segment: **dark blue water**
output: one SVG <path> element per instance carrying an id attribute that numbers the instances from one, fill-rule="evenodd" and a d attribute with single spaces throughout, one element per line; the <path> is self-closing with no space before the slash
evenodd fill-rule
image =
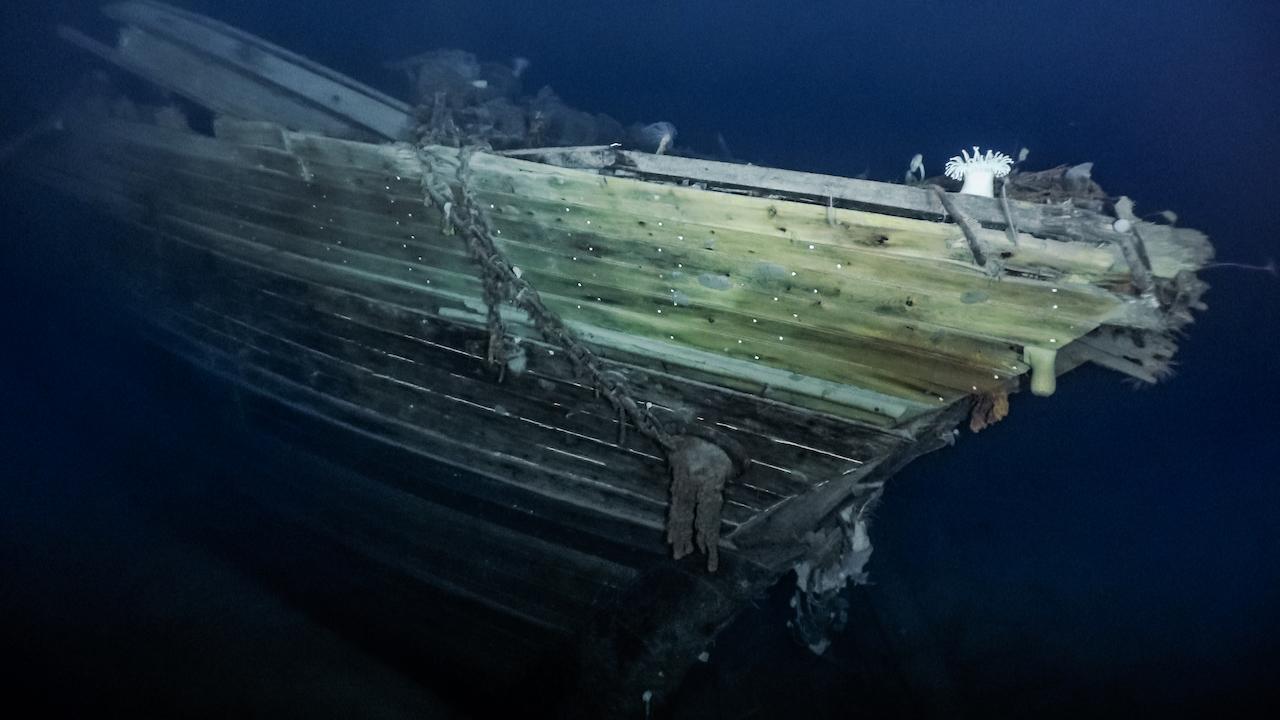
<path id="1" fill-rule="evenodd" d="M 551 3 L 237 1 L 185 3 L 397 94 L 403 90 L 380 63 L 444 45 L 494 59 L 531 58 L 526 90 L 550 83 L 570 104 L 628 121 L 669 120 L 679 126 L 681 144 L 713 151 L 720 133 L 735 155 L 761 165 L 897 179 L 914 153 L 923 152 L 932 172 L 963 146 L 1029 147 L 1031 168 L 1092 160 L 1102 187 L 1134 197 L 1147 213 L 1168 208 L 1213 237 L 1221 260 L 1259 264 L 1279 255 L 1274 178 L 1280 166 L 1280 4 L 1265 2 L 768 2 Z M 1277 700 L 1271 684 L 1280 670 L 1280 442 L 1280 284 L 1272 274 L 1221 269 L 1207 272 L 1209 308 L 1182 342 L 1178 377 L 1157 388 L 1131 391 L 1113 374 L 1086 368 L 1066 377 L 1052 400 L 1016 396 L 1009 421 L 912 466 L 894 481 L 877 516 L 872 574 L 892 579 L 895 597 L 909 597 L 946 673 L 957 713 L 1000 716 L 1153 709 L 1184 713 Z M 0 174 L 0 644 L 6 651 L 5 684 L 62 712 L 78 703 L 113 709 L 159 708 L 171 715 L 427 716 L 475 713 L 462 694 L 424 682 L 178 529 L 146 488 L 274 471 L 271 462 L 306 462 L 237 435 L 146 351 L 117 316 L 95 239 L 118 230 L 58 198 Z M 786 638 L 784 603 L 774 597 L 729 630 L 711 664 L 695 674 L 676 714 L 768 718 L 790 708 L 820 717 L 846 717 L 867 697 L 907 714 L 920 709 L 863 671 L 862 638 L 848 632 L 819 660 Z M 11 1 L 0 8 L 0 138 L 15 135 L 46 112 L 92 63 L 52 37 L 55 22 L 96 28 L 96 3 Z"/>

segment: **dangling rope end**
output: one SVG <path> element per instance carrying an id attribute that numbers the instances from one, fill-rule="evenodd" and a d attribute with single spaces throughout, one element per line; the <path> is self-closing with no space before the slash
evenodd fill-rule
<path id="1" fill-rule="evenodd" d="M 707 570 L 714 573 L 718 567 L 718 548 L 724 487 L 728 480 L 740 474 L 742 468 L 724 447 L 707 439 L 692 435 L 679 435 L 674 438 L 667 456 L 672 475 L 671 494 L 667 527 L 667 542 L 672 545 L 674 558 L 680 559 L 692 553 L 695 547 L 707 556 Z"/>

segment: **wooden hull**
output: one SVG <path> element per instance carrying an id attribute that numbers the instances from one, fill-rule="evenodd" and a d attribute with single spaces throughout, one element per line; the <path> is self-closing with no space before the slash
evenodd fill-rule
<path id="1" fill-rule="evenodd" d="M 576 376 L 561 352 L 530 337 L 525 342 L 534 348 L 527 373 L 502 376 L 484 360 L 487 332 L 453 295 L 374 273 L 369 264 L 390 265 L 388 239 L 298 216 L 299 200 L 333 197 L 314 167 L 308 174 L 270 169 L 265 162 L 247 171 L 239 154 L 247 149 L 201 137 L 168 134 L 175 142 L 158 150 L 156 128 L 106 123 L 96 132 L 63 137 L 29 169 L 39 179 L 103 207 L 141 230 L 115 252 L 138 300 L 135 308 L 152 326 L 151 339 L 213 377 L 239 388 L 258 416 L 283 433 L 319 449 L 359 445 L 340 459 L 367 478 L 341 486 L 313 477 L 283 478 L 246 504 L 280 522 L 281 517 L 311 539 L 304 545 L 360 560 L 372 577 L 399 579 L 383 586 L 422 587 L 406 596 L 448 598 L 493 634 L 492 643 L 509 646 L 513 678 L 535 675 L 546 655 L 579 648 L 583 637 L 616 639 L 639 634 L 641 625 L 660 625 L 677 629 L 659 656 L 625 669 L 613 668 L 613 686 L 669 686 L 743 603 L 774 583 L 801 559 L 831 556 L 841 534 L 834 515 L 877 491 L 885 475 L 911 457 L 941 444 L 942 425 L 955 425 L 965 411 L 960 404 L 898 428 L 823 413 L 707 381 L 709 376 L 620 351 L 605 350 L 609 367 L 625 373 L 640 398 L 663 413 L 697 407 L 697 417 L 749 447 L 753 463 L 744 475 L 728 483 L 722 517 L 721 571 L 707 576 L 700 557 L 672 562 L 663 532 L 669 479 L 661 451 L 634 431 L 619 438 L 617 418 Z M 650 588 L 674 584 L 686 590 L 675 603 L 655 605 Z M 398 622 L 426 643 L 432 632 L 431 612 L 415 623 Z M 395 226 L 395 216 L 367 213 L 367 222 Z M 399 251 L 437 253 L 441 248 L 400 243 Z M 466 469 L 465 476 L 440 475 L 440 463 Z M 504 632 L 527 639 L 515 645 L 498 642 Z M 425 235 L 437 227 L 433 218 L 414 227 Z M 210 148 L 226 153 L 225 165 L 210 159 Z M 324 209 L 335 215 L 351 210 L 336 205 Z M 404 265 L 404 273 L 432 268 Z"/>
<path id="2" fill-rule="evenodd" d="M 409 223 L 408 215 L 430 212 L 403 195 L 405 221 L 343 207 L 315 170 L 306 176 L 260 167 L 247 171 L 242 160 L 231 155 L 221 167 L 204 157 L 183 156 L 179 144 L 164 152 L 129 141 L 146 131 L 154 144 L 155 129 L 124 128 L 125 145 L 112 148 L 109 133 L 82 145 L 75 141 L 37 174 L 50 182 L 105 203 L 150 232 L 127 249 L 140 277 L 152 279 L 146 306 L 164 309 L 153 317 L 183 354 L 282 401 L 419 450 L 429 456 L 518 483 L 528 489 L 620 518 L 660 548 L 666 499 L 664 462 L 656 448 L 634 431 L 621 439 L 615 415 L 576 377 L 563 353 L 532 338 L 528 373 L 503 377 L 484 360 L 486 334 L 463 290 L 480 294 L 461 253 L 388 235 L 439 235 L 435 217 Z M 707 375 L 611 349 L 606 353 L 660 413 L 698 412 L 703 419 L 750 448 L 754 462 L 746 474 L 727 488 L 724 535 L 728 536 L 754 518 L 837 477 L 854 488 L 865 467 L 913 438 L 910 428 L 881 428 L 706 382 Z M 399 259 L 404 252 L 429 254 L 419 264 Z M 342 214 L 365 223 L 363 230 L 339 223 Z M 196 138 L 200 150 L 227 145 Z M 374 202 L 366 195 L 353 195 L 348 204 Z M 380 225 L 385 235 L 372 235 L 368 227 Z M 314 223 L 313 212 L 331 217 Z M 329 200 L 326 207 L 305 200 Z"/>
<path id="3" fill-rule="evenodd" d="M 850 553 L 859 513 L 903 463 L 955 440 L 953 430 L 977 406 L 984 423 L 1002 418 L 1010 394 L 1034 365 L 1039 388 L 1082 361 L 1095 360 L 1145 379 L 1151 371 L 1125 342 L 1151 348 L 1186 323 L 1203 287 L 1186 278 L 1210 256 L 1201 234 L 1143 223 L 1139 244 L 1096 212 L 956 196 L 900 186 L 630 153 L 611 148 L 528 151 L 513 157 L 452 149 L 334 139 L 400 137 L 407 109 L 248 36 L 153 3 L 131 2 L 111 7 L 140 39 L 111 50 L 68 30 L 73 41 L 168 88 L 184 81 L 160 62 L 174 53 L 212 84 L 191 82 L 184 93 L 211 108 L 243 115 L 241 92 L 270 92 L 281 119 L 317 132 L 293 132 L 273 123 L 216 118 L 212 135 L 122 118 L 120 111 L 76 114 L 20 158 L 32 178 L 100 207 L 139 231 L 116 253 L 158 345 L 241 392 L 258 421 L 359 471 L 355 478 L 284 477 L 273 488 L 244 488 L 234 496 L 301 529 L 317 568 L 326 552 L 356 559 L 367 570 L 338 584 L 359 589 L 362 577 L 395 596 L 397 624 L 429 646 L 434 621 L 412 621 L 411 598 L 435 597 L 486 629 L 487 643 L 515 648 L 525 675 L 546 653 L 577 646 L 584 654 L 584 681 L 623 698 L 667 690 L 742 604 L 796 567 L 837 567 Z M 485 287 L 468 246 L 424 191 L 441 182 L 490 219 L 497 248 L 574 335 L 662 422 L 700 427 L 748 451 L 746 470 L 724 486 L 719 572 L 707 575 L 699 558 L 671 561 L 665 537 L 670 477 L 663 449 L 626 424 L 526 314 L 504 307 L 503 319 L 522 347 L 523 367 L 508 372 L 488 362 Z M 305 72 L 304 91 L 331 85 L 372 120 L 363 124 L 275 82 Z M 438 472 L 443 463 L 467 471 L 456 476 Z"/>

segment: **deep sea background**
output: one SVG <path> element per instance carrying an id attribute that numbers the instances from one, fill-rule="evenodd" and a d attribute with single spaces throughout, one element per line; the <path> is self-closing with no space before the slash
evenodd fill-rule
<path id="1" fill-rule="evenodd" d="M 681 130 L 680 144 L 712 151 L 721 132 L 735 155 L 760 165 L 897 180 L 914 152 L 923 152 L 930 173 L 964 147 L 1030 148 L 1030 169 L 1094 160 L 1094 177 L 1110 192 L 1136 198 L 1140 211 L 1177 210 L 1181 224 L 1208 232 L 1222 261 L 1259 264 L 1280 256 L 1280 3 L 1221 0 L 785 2 L 738 1 L 578 2 L 213 0 L 183 3 L 398 95 L 405 89 L 380 63 L 440 46 L 470 50 L 484 59 L 531 58 L 525 91 L 550 83 L 569 104 L 629 121 L 670 120 Z M 1160 712 L 1170 715 L 1279 711 L 1280 655 L 1280 280 L 1268 272 L 1207 270 L 1209 306 L 1181 345 L 1177 378 L 1153 389 L 1131 390 L 1117 375 L 1088 367 L 1063 378 L 1053 399 L 1016 395 L 1008 421 L 915 463 L 895 479 L 876 515 L 872 570 L 912 597 L 942 656 L 954 701 L 947 714 L 988 717 Z M 48 714 L 152 710 L 168 716 L 467 717 L 486 709 L 457 688 L 438 687 L 273 592 L 269 585 L 190 536 L 149 498 L 149 488 L 283 472 L 325 472 L 318 462 L 228 427 L 183 380 L 165 371 L 113 310 L 113 289 L 95 273 L 100 235 L 120 229 L 0 168 L 0 609 L 1 705 L 31 698 Z M 731 627 L 677 717 L 853 716 L 870 696 L 898 717 L 918 712 L 857 676 L 858 637 L 847 632 L 819 659 L 787 638 L 785 602 L 768 601 Z M 102 29 L 95 2 L 8 0 L 0 9 L 0 140 L 37 122 L 94 62 L 53 38 L 56 23 Z M 715 666 L 733 663 L 736 681 Z"/>

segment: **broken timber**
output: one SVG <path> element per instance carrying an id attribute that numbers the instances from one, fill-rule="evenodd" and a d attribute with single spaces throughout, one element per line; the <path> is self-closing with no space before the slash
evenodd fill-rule
<path id="1" fill-rule="evenodd" d="M 1006 397 L 1033 371 L 1035 388 L 1050 388 L 1055 375 L 1091 360 L 1150 382 L 1160 377 L 1204 287 L 1194 276 L 1212 250 L 1196 231 L 1135 221 L 1145 252 L 1139 261 L 1112 218 L 1074 207 L 947 195 L 913 187 L 603 148 L 551 148 L 471 156 L 467 186 L 494 232 L 494 245 L 573 334 L 656 417 L 675 426 L 700 425 L 749 450 L 746 471 L 726 483 L 719 531 L 720 571 L 708 576 L 666 559 L 663 535 L 670 479 L 661 448 L 636 432 L 628 433 L 560 346 L 542 337 L 524 312 L 504 305 L 500 320 L 520 348 L 521 362 L 502 372 L 487 362 L 491 323 L 478 267 L 438 206 L 424 202 L 424 158 L 445 177 L 462 162 L 458 148 L 408 145 L 409 107 L 233 28 L 154 2 L 123 2 L 106 8 L 126 28 L 114 48 L 64 28 L 65 39 L 219 114 L 212 135 L 101 113 L 67 118 L 62 132 L 27 142 L 15 161 L 35 179 L 89 202 L 143 231 L 118 250 L 157 342 L 203 370 L 250 392 L 266 417 L 289 414 L 357 442 L 465 468 L 482 480 L 447 489 L 445 480 L 368 468 L 383 484 L 325 490 L 337 505 L 359 497 L 373 526 L 377 507 L 400 532 L 379 545 L 326 534 L 325 538 L 444 591 L 563 639 L 593 629 L 594 668 L 612 668 L 615 697 L 665 696 L 703 646 L 746 600 L 801 563 L 834 563 L 843 511 L 866 504 L 901 465 L 948 442 L 977 399 Z M 655 623 L 664 635 L 663 652 L 617 668 L 619 649 Z M 492 554 L 492 560 L 451 555 L 469 523 Z M 465 511 L 423 500 L 445 492 L 468 497 Z M 419 514 L 387 510 L 402 491 Z M 521 522 L 540 523 L 548 540 L 522 534 Z M 592 606 L 628 613 L 581 621 Z M 979 267 L 975 239 L 991 264 Z M 661 593 L 685 587 L 688 598 Z"/>

